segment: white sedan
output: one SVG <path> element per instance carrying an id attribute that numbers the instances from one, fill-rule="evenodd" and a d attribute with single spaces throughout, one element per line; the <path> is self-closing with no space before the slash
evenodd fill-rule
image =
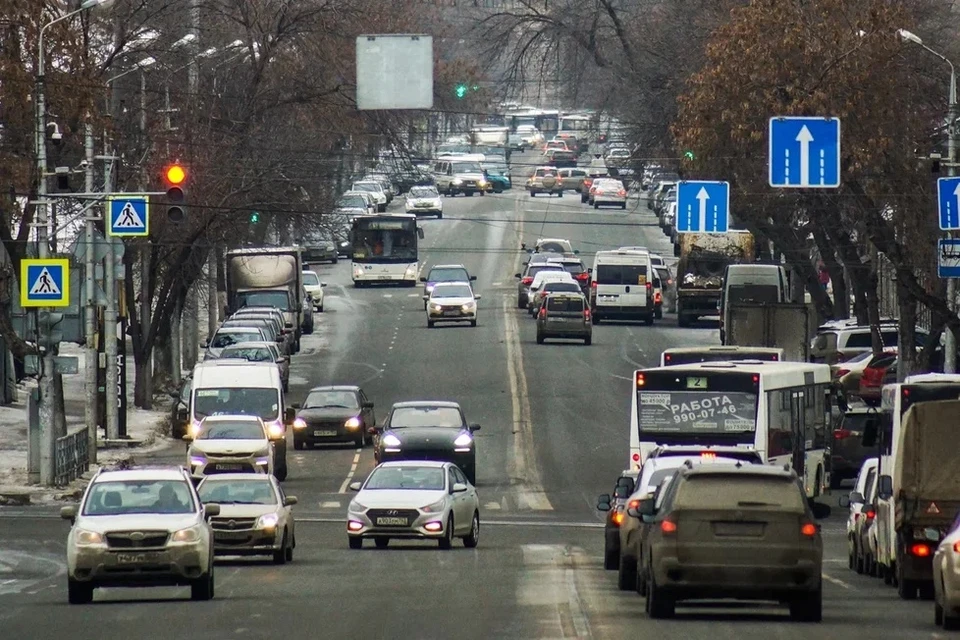
<path id="1" fill-rule="evenodd" d="M 435 186 L 413 186 L 410 189 L 405 202 L 405 212 L 419 216 L 432 215 L 438 219 L 442 219 L 442 201 L 439 193 Z"/>
<path id="2" fill-rule="evenodd" d="M 350 549 L 362 548 L 364 538 L 373 538 L 378 548 L 386 548 L 391 539 L 436 539 L 441 549 L 451 549 L 454 537 L 460 537 L 465 547 L 474 548 L 478 545 L 480 529 L 479 499 L 475 488 L 457 466 L 449 462 L 429 461 L 393 461 L 379 464 L 363 483 L 357 482 L 351 484 L 350 489 L 359 493 L 349 504 L 347 516 L 347 531 Z"/>
<path id="3" fill-rule="evenodd" d="M 593 196 L 593 203 L 595 210 L 602 206 L 618 206 L 625 210 L 626 206 L 627 192 L 624 185 L 621 181 L 612 179 L 604 179 L 600 180 L 595 180 L 590 190 L 590 195 Z"/>
<path id="4" fill-rule="evenodd" d="M 934 621 L 937 626 L 941 626 L 946 630 L 960 630 L 960 515 L 954 521 L 949 532 L 940 543 L 933 556 L 934 616 Z"/>
<path id="5" fill-rule="evenodd" d="M 471 326 L 477 326 L 478 317 L 477 302 L 482 296 L 474 293 L 469 283 L 461 282 L 442 282 L 436 284 L 429 295 L 424 295 L 423 299 L 427 304 L 427 326 L 433 328 L 437 322 L 458 322 L 469 321 Z"/>

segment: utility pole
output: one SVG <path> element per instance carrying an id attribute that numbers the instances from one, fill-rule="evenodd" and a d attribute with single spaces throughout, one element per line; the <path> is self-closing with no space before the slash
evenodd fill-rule
<path id="1" fill-rule="evenodd" d="M 182 120 L 189 133 L 192 128 L 198 100 L 199 88 L 200 31 L 201 13 L 201 0 L 190 0 L 190 33 L 196 36 L 191 43 L 190 58 L 188 73 L 189 108 L 185 112 L 190 120 Z M 198 359 L 199 337 L 199 309 L 200 277 L 187 294 L 183 320 L 184 363 L 191 370 Z M 208 275 L 208 295 L 216 300 L 216 287 L 209 288 L 210 279 Z M 208 314 L 217 307 L 208 301 Z M 208 316 L 208 330 L 211 322 Z M 208 262 L 208 268 L 214 262 Z"/>
<path id="2" fill-rule="evenodd" d="M 106 424 L 107 438 L 115 440 L 119 438 L 119 402 L 117 397 L 118 381 L 117 352 L 117 297 L 116 254 L 113 249 L 117 239 L 108 237 L 110 251 L 106 252 L 104 260 L 104 287 L 105 293 L 104 326 L 104 346 L 106 370 L 105 382 L 106 390 Z M 105 167 L 104 192 L 112 193 L 114 159 L 107 159 Z"/>
<path id="3" fill-rule="evenodd" d="M 95 213 L 91 207 L 85 214 L 85 227 L 84 231 L 85 243 L 84 277 L 85 285 L 85 334 L 86 340 L 85 363 L 85 420 L 88 433 L 88 449 L 89 461 L 94 465 L 97 461 L 98 415 L 97 394 L 92 392 L 97 388 L 98 358 L 96 343 L 96 304 L 95 256 L 96 251 L 94 227 Z M 90 193 L 94 192 L 94 136 L 88 113 L 88 120 L 85 124 L 85 192 Z"/>
<path id="4" fill-rule="evenodd" d="M 957 123 L 958 113 L 956 75 L 953 64 L 948 62 L 951 71 L 949 93 L 948 122 L 948 148 L 947 152 L 948 158 L 948 175 L 952 177 L 957 175 L 956 165 L 957 161 L 956 153 L 957 149 Z M 957 345 L 954 330 L 948 329 L 945 336 L 944 353 L 944 373 L 956 373 L 956 359 Z M 957 306 L 956 308 L 957 296 L 956 279 L 950 278 L 947 282 L 947 304 L 952 316 L 956 317 Z M 953 237 L 953 233 L 948 233 L 948 237 Z"/>

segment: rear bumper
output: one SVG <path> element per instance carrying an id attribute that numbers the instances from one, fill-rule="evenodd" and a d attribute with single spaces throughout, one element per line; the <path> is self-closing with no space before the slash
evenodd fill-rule
<path id="1" fill-rule="evenodd" d="M 629 306 L 599 305 L 592 307 L 591 311 L 594 316 L 600 318 L 642 318 L 653 317 L 655 310 L 653 304 L 644 306 Z"/>
<path id="2" fill-rule="evenodd" d="M 815 591 L 821 585 L 821 568 L 818 562 L 810 560 L 801 560 L 794 566 L 769 566 L 761 565 L 739 566 L 682 563 L 675 558 L 668 558 L 660 561 L 653 570 L 657 586 L 665 588 L 675 599 L 693 599 L 728 598 L 750 600 L 780 600 L 801 593 Z"/>

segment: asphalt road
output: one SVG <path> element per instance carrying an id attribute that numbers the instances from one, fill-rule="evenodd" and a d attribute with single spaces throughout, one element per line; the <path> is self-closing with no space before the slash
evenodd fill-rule
<path id="1" fill-rule="evenodd" d="M 478 422 L 478 486 L 483 524 L 480 547 L 440 552 L 433 543 L 392 544 L 387 550 L 348 551 L 344 523 L 349 481 L 363 479 L 373 467 L 372 451 L 345 447 L 290 452 L 288 495 L 298 496 L 298 546 L 294 563 L 281 567 L 255 561 L 219 563 L 216 600 L 193 604 L 186 589 L 99 590 L 89 608 L 66 604 L 64 545 L 68 526 L 49 508 L 0 509 L 0 636 L 14 638 L 229 638 L 620 638 L 624 637 L 735 638 L 935 638 L 931 602 L 900 602 L 893 589 L 847 570 L 841 510 L 825 521 L 824 622 L 816 626 L 790 623 L 784 608 L 759 606 L 680 608 L 676 621 L 649 621 L 637 594 L 616 590 L 615 573 L 602 570 L 602 518 L 594 509 L 596 495 L 608 491 L 627 460 L 630 379 L 635 367 L 656 366 L 662 348 L 719 342 L 715 328 L 678 329 L 672 315 L 651 327 L 628 323 L 597 325 L 590 348 L 576 343 L 536 345 L 533 320 L 516 308 L 516 278 L 522 258 L 521 241 L 531 245 L 540 237 L 569 238 L 589 265 L 596 250 L 642 244 L 671 256 L 668 243 L 643 204 L 632 200 L 626 212 L 593 211 L 573 196 L 533 198 L 516 188 L 504 195 L 446 198 L 444 220 L 425 220 L 424 264 L 461 263 L 478 276 L 476 287 L 481 296 L 479 327 L 451 326 L 427 330 L 419 288 L 352 288 L 348 261 L 315 267 L 327 285 L 324 311 L 293 364 L 290 400 L 300 402 L 310 386 L 343 382 L 363 385 L 382 419 L 392 402 L 415 399 L 452 399 L 461 403 L 470 422 Z M 183 462 L 183 443 L 175 443 L 148 462 Z"/>

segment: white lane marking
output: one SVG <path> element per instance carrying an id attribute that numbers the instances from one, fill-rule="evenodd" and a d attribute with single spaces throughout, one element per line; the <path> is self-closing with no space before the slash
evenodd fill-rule
<path id="1" fill-rule="evenodd" d="M 416 298 L 421 297 L 421 294 L 417 294 L 413 293 L 415 294 L 408 294 L 407 298 Z"/>
<path id="2" fill-rule="evenodd" d="M 499 510 L 501 509 L 501 505 L 499 503 L 495 502 L 488 502 L 484 504 L 484 509 L 495 510 Z"/>
<path id="3" fill-rule="evenodd" d="M 588 638 L 593 636 L 585 610 L 584 602 L 578 589 L 576 572 L 579 565 L 583 565 L 586 556 L 580 548 L 561 545 L 532 545 L 522 545 L 523 562 L 526 568 L 516 588 L 516 600 L 522 606 L 533 607 L 529 614 L 539 618 L 540 627 L 547 637 L 569 637 Z"/>
<path id="4" fill-rule="evenodd" d="M 342 504 L 338 501 L 326 501 L 320 503 L 320 508 L 340 508 Z"/>
<path id="5" fill-rule="evenodd" d="M 493 282 L 491 286 L 495 287 L 503 285 L 502 284 L 502 282 Z"/>
<path id="6" fill-rule="evenodd" d="M 392 298 L 393 296 L 393 294 L 385 293 L 386 294 L 382 294 L 384 298 Z"/>
<path id="7" fill-rule="evenodd" d="M 833 584 L 845 589 L 852 589 L 851 585 L 837 578 L 831 576 L 825 573 L 822 573 L 822 578 Z"/>
<path id="8" fill-rule="evenodd" d="M 338 494 L 346 494 L 350 483 L 351 483 L 358 465 L 361 453 L 361 449 L 356 449 L 355 456 L 350 470 L 340 487 Z"/>

